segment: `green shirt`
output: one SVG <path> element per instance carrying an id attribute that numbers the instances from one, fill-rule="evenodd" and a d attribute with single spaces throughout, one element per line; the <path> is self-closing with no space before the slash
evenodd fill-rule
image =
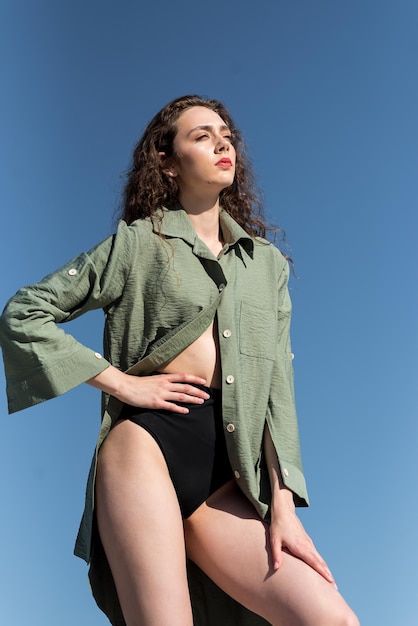
<path id="1" fill-rule="evenodd" d="M 100 373 L 110 364 L 136 375 L 147 374 L 171 360 L 206 330 L 216 313 L 222 376 L 222 407 L 228 453 L 237 483 L 262 518 L 267 518 L 270 500 L 269 479 L 262 462 L 262 440 L 266 422 L 278 455 L 284 482 L 293 492 L 296 505 L 305 506 L 308 502 L 300 455 L 297 421 L 294 403 L 292 358 L 289 335 L 291 307 L 287 286 L 289 270 L 287 261 L 275 246 L 260 238 L 252 238 L 224 211 L 220 211 L 220 222 L 225 245 L 217 259 L 197 236 L 186 213 L 180 209 L 160 211 L 161 220 L 138 220 L 129 226 L 121 222 L 116 233 L 85 254 L 81 254 L 37 284 L 23 288 L 8 302 L 0 320 L 0 338 L 5 364 L 9 410 L 14 412 L 59 395 Z M 76 554 L 91 563 L 90 578 L 95 599 L 116 626 L 124 625 L 110 573 L 93 528 L 95 455 L 89 477 L 85 509 L 75 549 Z M 246 624 L 257 625 L 265 622 L 232 602 L 192 565 L 190 584 L 196 625 Z M 81 344 L 57 325 L 99 307 L 105 311 L 104 356 Z M 102 426 L 98 442 L 100 446 L 122 405 L 113 398 L 104 397 Z"/>

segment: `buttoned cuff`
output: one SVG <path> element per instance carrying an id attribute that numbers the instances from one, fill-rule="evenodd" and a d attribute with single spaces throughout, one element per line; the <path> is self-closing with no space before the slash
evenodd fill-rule
<path id="1" fill-rule="evenodd" d="M 100 354 L 81 345 L 78 350 L 47 370 L 40 369 L 29 377 L 9 384 L 7 388 L 9 414 L 22 410 L 58 396 L 85 382 L 104 371 L 111 364 Z"/>

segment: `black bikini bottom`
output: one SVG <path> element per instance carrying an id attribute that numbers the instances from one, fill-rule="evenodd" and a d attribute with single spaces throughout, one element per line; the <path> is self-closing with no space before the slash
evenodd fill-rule
<path id="1" fill-rule="evenodd" d="M 181 509 L 183 520 L 188 517 L 216 490 L 232 478 L 232 472 L 227 453 L 222 418 L 221 390 L 195 385 L 207 392 L 210 396 L 202 405 L 177 403 L 190 409 L 188 414 L 180 414 L 165 410 L 152 410 L 125 405 L 118 419 L 128 419 L 147 430 L 157 442 L 165 458 Z"/>

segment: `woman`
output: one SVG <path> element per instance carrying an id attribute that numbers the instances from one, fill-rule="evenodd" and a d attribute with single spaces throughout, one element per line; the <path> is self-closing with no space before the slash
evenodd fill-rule
<path id="1" fill-rule="evenodd" d="M 6 306 L 0 328 L 8 385 L 9 409 L 15 411 L 57 395 L 85 381 L 104 392 L 104 418 L 88 485 L 86 504 L 75 553 L 91 562 L 90 577 L 96 600 L 114 625 L 139 626 L 209 624 L 266 624 L 293 626 L 358 625 L 358 621 L 336 589 L 334 578 L 295 515 L 295 505 L 308 505 L 299 452 L 289 337 L 290 305 L 287 288 L 288 265 L 283 255 L 262 237 L 266 232 L 260 214 L 253 213 L 256 201 L 240 135 L 226 109 L 218 102 L 188 95 L 170 103 L 152 119 L 136 149 L 125 193 L 125 209 L 116 234 L 35 285 L 21 290 Z M 105 358 L 83 346 L 55 325 L 100 306 L 106 312 Z"/>

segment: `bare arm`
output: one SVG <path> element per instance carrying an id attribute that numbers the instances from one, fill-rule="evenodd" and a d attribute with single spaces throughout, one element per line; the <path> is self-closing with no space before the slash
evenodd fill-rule
<path id="1" fill-rule="evenodd" d="M 185 414 L 189 412 L 188 408 L 175 404 L 178 402 L 200 404 L 209 397 L 207 393 L 192 384 L 206 385 L 206 380 L 197 376 L 186 374 L 159 374 L 142 377 L 127 375 L 111 365 L 96 376 L 86 382 L 96 388 L 115 397 L 123 402 L 133 406 L 148 408 L 169 410 L 173 412 Z"/>
<path id="2" fill-rule="evenodd" d="M 264 450 L 270 481 L 272 495 L 271 510 L 270 538 L 274 567 L 275 571 L 282 566 L 282 552 L 283 548 L 304 561 L 331 583 L 335 585 L 334 579 L 325 562 L 319 554 L 296 514 L 293 498 L 293 494 L 283 483 L 278 457 L 267 426 L 264 431 Z"/>

